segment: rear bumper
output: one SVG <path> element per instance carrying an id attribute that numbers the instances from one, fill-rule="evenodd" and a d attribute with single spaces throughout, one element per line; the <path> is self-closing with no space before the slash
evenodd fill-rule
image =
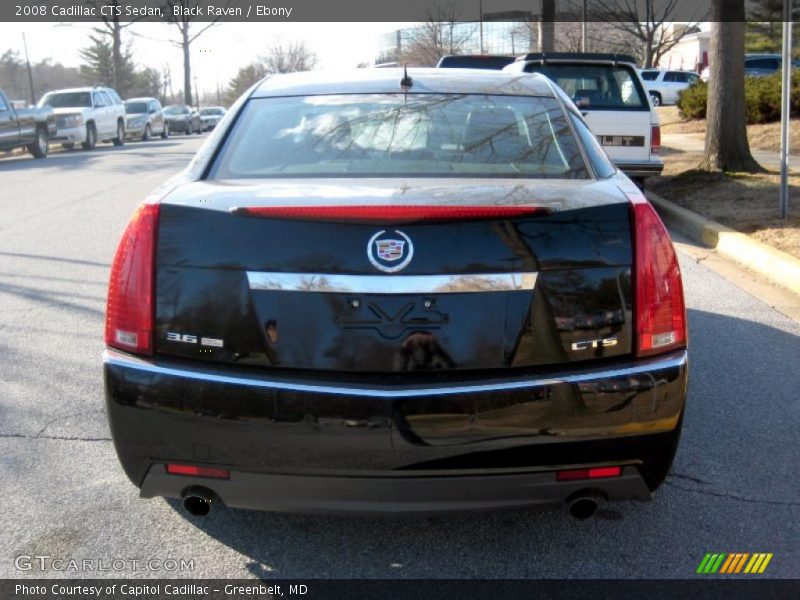
<path id="1" fill-rule="evenodd" d="M 609 501 L 629 500 L 648 501 L 653 497 L 638 469 L 633 466 L 625 467 L 620 477 L 580 481 L 558 482 L 554 472 L 520 471 L 502 473 L 456 474 L 425 476 L 365 477 L 306 476 L 233 472 L 228 480 L 168 475 L 163 465 L 154 465 L 146 477 L 141 492 L 142 497 L 164 497 L 181 498 L 190 487 L 201 487 L 210 490 L 227 506 L 281 512 L 360 514 L 425 514 L 456 511 L 512 509 L 541 505 L 561 504 L 578 495 L 590 495 Z"/>
<path id="2" fill-rule="evenodd" d="M 598 368 L 454 381 L 397 385 L 373 384 L 324 381 L 318 376 L 270 376 L 262 369 L 215 369 L 196 362 L 170 359 L 145 360 L 110 350 L 104 355 L 107 409 L 115 447 L 125 471 L 144 496 L 179 496 L 193 484 L 210 488 L 229 506 L 272 510 L 368 512 L 431 512 L 441 510 L 495 508 L 562 502 L 576 491 L 591 487 L 609 499 L 647 499 L 666 474 L 673 457 L 686 394 L 687 356 L 684 350 L 645 360 L 621 360 Z M 556 482 L 555 470 L 617 464 L 626 467 L 620 478 L 579 482 Z M 231 470 L 230 480 L 217 480 L 166 474 L 165 463 L 212 465 Z"/>
<path id="3" fill-rule="evenodd" d="M 662 173 L 664 166 L 661 160 L 637 163 L 623 162 L 617 162 L 616 166 L 626 174 L 629 178 L 645 178 L 659 175 Z"/>

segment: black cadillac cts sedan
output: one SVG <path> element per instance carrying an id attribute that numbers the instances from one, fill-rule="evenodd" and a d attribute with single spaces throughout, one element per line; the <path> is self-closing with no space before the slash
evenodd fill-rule
<path id="1" fill-rule="evenodd" d="M 277 511 L 383 513 L 505 508 L 564 502 L 576 517 L 590 516 L 600 501 L 649 500 L 668 472 L 679 440 L 687 383 L 687 336 L 681 275 L 669 234 L 638 188 L 611 164 L 570 99 L 544 76 L 460 70 L 363 69 L 350 73 L 309 73 L 270 77 L 255 86 L 231 109 L 186 170 L 141 204 L 125 231 L 113 262 L 108 295 L 104 363 L 108 416 L 121 465 L 144 497 L 178 497 L 191 514 L 206 514 L 214 504 Z"/>

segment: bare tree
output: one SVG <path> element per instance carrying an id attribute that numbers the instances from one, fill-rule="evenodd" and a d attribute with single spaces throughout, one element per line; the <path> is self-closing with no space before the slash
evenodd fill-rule
<path id="1" fill-rule="evenodd" d="M 96 13 L 100 15 L 102 25 L 94 30 L 99 33 L 110 38 L 111 43 L 113 67 L 110 85 L 121 94 L 125 96 L 125 86 L 131 82 L 125 80 L 125 66 L 126 61 L 122 38 L 123 30 L 129 27 L 142 17 L 134 18 L 124 23 L 120 19 L 123 4 L 122 0 L 85 0 L 85 4 L 95 9 Z M 111 10 L 102 10 L 103 7 L 111 7 Z"/>
<path id="2" fill-rule="evenodd" d="M 755 172 L 763 170 L 751 155 L 747 136 L 744 73 L 745 19 L 744 0 L 712 0 L 712 24 L 710 46 L 710 65 L 705 146 L 704 159 L 699 168 L 710 171 L 726 171 Z"/>
<path id="3" fill-rule="evenodd" d="M 202 6 L 201 0 L 166 0 L 165 6 L 166 20 L 178 28 L 180 37 L 179 41 L 170 41 L 182 49 L 184 66 L 184 81 L 183 92 L 185 105 L 192 106 L 192 95 L 191 54 L 190 55 L 191 44 L 204 33 L 219 21 L 219 17 L 198 27 L 194 27 L 192 14 L 196 11 L 197 7 Z"/>
<path id="4" fill-rule="evenodd" d="M 661 58 L 681 41 L 687 34 L 697 31 L 697 21 L 676 26 L 672 23 L 681 0 L 607 0 L 603 5 L 602 12 L 592 11 L 594 18 L 599 21 L 607 22 L 619 30 L 628 34 L 639 41 L 641 49 L 641 62 L 646 69 L 658 65 Z M 706 15 L 698 15 L 699 20 Z"/>
<path id="5" fill-rule="evenodd" d="M 444 55 L 462 54 L 475 33 L 475 28 L 466 26 L 457 22 L 460 12 L 455 1 L 451 0 L 447 3 L 430 6 L 426 11 L 426 19 L 409 33 L 410 38 L 405 48 L 401 49 L 401 60 L 415 66 L 435 66 Z"/>
<path id="6" fill-rule="evenodd" d="M 274 43 L 260 59 L 263 69 L 263 74 L 277 74 L 311 70 L 316 66 L 317 60 L 316 54 L 302 41 L 298 41 L 285 44 L 278 42 Z"/>

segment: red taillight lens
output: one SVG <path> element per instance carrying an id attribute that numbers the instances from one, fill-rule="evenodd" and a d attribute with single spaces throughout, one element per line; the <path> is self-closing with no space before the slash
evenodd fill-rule
<path id="1" fill-rule="evenodd" d="M 635 276 L 636 352 L 637 356 L 645 356 L 684 347 L 687 341 L 685 309 L 681 275 L 677 257 L 668 233 L 657 213 L 642 194 L 627 194 L 632 203 L 635 237 Z"/>
<path id="2" fill-rule="evenodd" d="M 660 150 L 661 142 L 661 130 L 659 125 L 653 125 L 651 128 L 651 154 L 658 154 Z"/>
<path id="3" fill-rule="evenodd" d="M 234 214 L 248 216 L 274 218 L 313 220 L 334 220 L 387 223 L 394 222 L 461 220 L 516 218 L 550 214 L 550 210 L 544 207 L 516 206 L 452 206 L 430 205 L 346 205 L 344 206 L 289 206 L 245 207 L 232 209 Z"/>
<path id="4" fill-rule="evenodd" d="M 166 467 L 167 472 L 171 474 L 180 475 L 225 479 L 229 478 L 229 470 L 210 467 L 204 467 L 191 465 L 171 464 L 167 464 Z"/>
<path id="5" fill-rule="evenodd" d="M 563 470 L 556 473 L 556 477 L 557 481 L 568 481 L 586 479 L 593 479 L 617 477 L 621 475 L 621 467 L 617 466 L 601 467 L 582 469 Z"/>
<path id="6" fill-rule="evenodd" d="M 127 227 L 118 246 L 112 265 L 108 291 L 105 332 L 105 342 L 109 346 L 140 354 L 153 354 L 152 336 L 154 320 L 154 259 L 159 208 L 159 204 L 143 204 L 137 209 Z"/>

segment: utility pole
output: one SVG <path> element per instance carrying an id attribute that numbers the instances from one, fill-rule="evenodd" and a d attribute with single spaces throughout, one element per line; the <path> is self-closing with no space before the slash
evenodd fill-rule
<path id="1" fill-rule="evenodd" d="M 195 75 L 193 79 L 194 79 L 194 83 L 195 105 L 196 109 L 198 112 L 200 108 L 199 105 L 200 101 L 198 91 L 197 80 L 197 76 Z"/>
<path id="2" fill-rule="evenodd" d="M 587 0 L 583 0 L 582 5 L 582 11 L 581 34 L 581 52 L 587 52 Z"/>
<path id="3" fill-rule="evenodd" d="M 31 100 L 31 104 L 36 105 L 36 100 L 33 79 L 32 70 L 29 58 L 25 34 L 23 31 L 22 36 L 24 49 L 26 60 L 27 71 L 30 93 Z"/>
<path id="4" fill-rule="evenodd" d="M 479 0 L 479 25 L 480 47 L 480 55 L 484 54 L 484 46 L 483 23 L 483 19 L 482 0 Z"/>
<path id="5" fill-rule="evenodd" d="M 791 75 L 792 67 L 791 59 L 792 35 L 792 0 L 783 0 L 783 30 L 782 63 L 781 115 L 781 130 L 780 153 L 781 172 L 780 179 L 780 202 L 779 211 L 781 219 L 787 219 L 788 215 L 789 195 L 788 172 L 790 110 Z"/>

